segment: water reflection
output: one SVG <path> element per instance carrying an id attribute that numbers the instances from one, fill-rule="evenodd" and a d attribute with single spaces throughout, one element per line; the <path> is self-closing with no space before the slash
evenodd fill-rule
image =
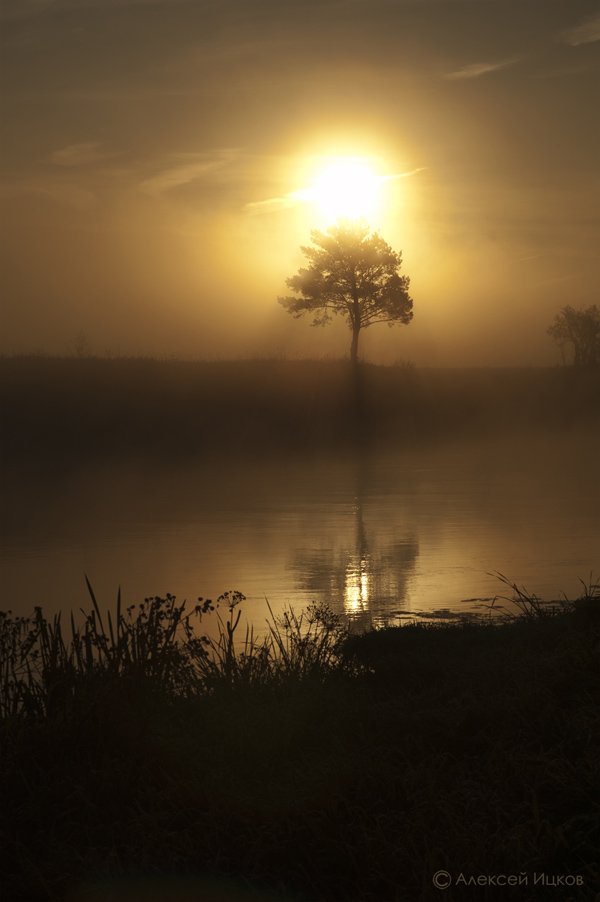
<path id="1" fill-rule="evenodd" d="M 342 611 L 356 626 L 381 625 L 395 620 L 406 606 L 409 583 L 414 574 L 419 548 L 416 536 L 409 530 L 402 539 L 391 538 L 381 541 L 381 522 L 369 529 L 366 524 L 369 513 L 369 475 L 367 458 L 361 456 L 356 470 L 355 483 L 356 493 L 352 504 L 338 515 L 342 521 L 346 517 L 352 522 L 351 539 L 340 546 L 332 543 L 325 547 L 316 548 L 304 547 L 293 552 L 289 561 L 289 569 L 294 573 L 297 589 L 310 595 L 313 600 L 329 604 L 335 611 Z M 375 504 L 371 509 L 376 518 L 378 514 Z M 340 534 L 344 533 L 344 523 L 340 522 Z"/>
<path id="2" fill-rule="evenodd" d="M 48 614 L 87 606 L 89 602 L 82 575 L 87 572 L 102 603 L 113 604 L 119 584 L 128 603 L 167 592 L 192 600 L 201 595 L 215 598 L 226 589 L 239 589 L 248 597 L 247 612 L 253 627 L 263 630 L 270 605 L 277 615 L 289 604 L 299 611 L 312 600 L 324 601 L 359 624 L 397 622 L 401 613 L 447 608 L 464 613 L 467 599 L 497 595 L 500 586 L 490 573 L 499 570 L 546 598 L 576 594 L 580 588 L 578 580 L 598 571 L 600 489 L 597 440 L 573 441 L 523 441 L 516 452 L 513 442 L 482 442 L 431 449 L 401 449 L 359 458 L 338 454 L 318 459 L 257 461 L 235 468 L 228 464 L 207 466 L 201 461 L 179 468 L 113 464 L 52 478 L 6 471 L 0 527 L 0 573 L 2 577 L 2 606 L 25 615 L 40 603 Z"/>

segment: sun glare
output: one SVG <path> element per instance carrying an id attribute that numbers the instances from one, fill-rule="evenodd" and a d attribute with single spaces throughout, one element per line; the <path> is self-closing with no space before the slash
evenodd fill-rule
<path id="1" fill-rule="evenodd" d="M 341 157 L 329 160 L 323 169 L 319 171 L 308 188 L 299 193 L 300 198 L 314 204 L 322 220 L 329 223 L 341 218 L 358 219 L 372 219 L 379 209 L 382 178 L 376 174 L 367 160 L 359 157 Z"/>

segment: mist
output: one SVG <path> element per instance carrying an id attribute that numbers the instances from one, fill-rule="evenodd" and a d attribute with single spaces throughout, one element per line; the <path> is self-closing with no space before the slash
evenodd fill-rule
<path id="1" fill-rule="evenodd" d="M 8 4 L 3 12 L 4 142 L 1 183 L 2 352 L 66 354 L 80 332 L 96 354 L 228 358 L 239 356 L 342 357 L 347 353 L 342 328 L 317 329 L 287 320 L 275 299 L 302 260 L 300 249 L 318 222 L 309 206 L 269 204 L 303 187 L 303 159 L 329 153 L 364 153 L 378 159 L 384 173 L 414 173 L 388 184 L 385 211 L 376 228 L 403 257 L 415 299 L 415 318 L 408 331 L 376 327 L 365 336 L 364 354 L 371 363 L 409 360 L 421 366 L 548 365 L 559 360 L 544 331 L 565 302 L 584 307 L 595 302 L 599 277 L 597 143 L 597 59 L 590 3 L 550 3 L 541 8 L 508 2 L 495 4 L 493 29 L 486 9 L 474 10 L 473 4 L 381 4 L 369 12 L 363 4 L 327 4 L 290 7 L 276 18 L 268 2 L 220 13 L 190 3 L 56 4 Z M 398 63 L 387 62 L 396 30 L 402 50 Z M 305 66 L 306 42 L 312 47 L 312 66 Z"/>
<path id="2" fill-rule="evenodd" d="M 440 900 L 475 885 L 486 900 L 502 885 L 524 900 L 566 886 L 568 898 L 598 899 L 596 761 L 590 737 L 600 735 L 598 652 L 600 600 L 600 255 L 600 21 L 596 0 L 3 0 L 0 11 L 0 462 L 2 469 L 0 536 L 0 888 L 15 902 L 53 899 L 235 902 Z"/>

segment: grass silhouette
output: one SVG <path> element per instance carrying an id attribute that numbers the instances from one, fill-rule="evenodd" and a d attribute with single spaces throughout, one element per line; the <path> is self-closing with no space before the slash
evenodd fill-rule
<path id="1" fill-rule="evenodd" d="M 454 875 L 519 874 L 579 875 L 578 899 L 593 899 L 600 880 L 597 862 L 600 816 L 596 794 L 600 688 L 597 663 L 600 628 L 599 586 L 591 580 L 578 600 L 550 606 L 510 583 L 509 610 L 474 622 L 405 625 L 351 637 L 326 608 L 274 620 L 267 635 L 256 641 L 239 616 L 244 599 L 239 593 L 226 593 L 215 603 L 201 599 L 189 610 L 171 596 L 149 599 L 138 607 L 103 614 L 92 592 L 92 606 L 80 622 L 46 621 L 40 608 L 30 620 L 2 616 L 1 789 L 2 873 L 7 897 L 15 900 L 128 898 L 193 899 L 394 900 L 438 898 L 431 876 L 442 867 Z M 217 617 L 217 631 L 203 633 L 207 618 Z M 492 899 L 493 887 L 478 887 L 478 898 Z"/>

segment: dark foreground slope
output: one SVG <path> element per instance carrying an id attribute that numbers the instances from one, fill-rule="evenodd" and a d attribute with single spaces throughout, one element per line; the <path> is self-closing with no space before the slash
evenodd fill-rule
<path id="1" fill-rule="evenodd" d="M 190 362 L 135 359 L 56 359 L 42 358 L 0 358 L 0 414 L 3 430 L 1 449 L 5 460 L 52 458 L 63 461 L 128 455 L 154 457 L 243 455 L 337 448 L 351 441 L 375 443 L 521 430 L 536 427 L 566 432 L 577 427 L 600 426 L 600 370 L 551 369 L 419 370 L 409 367 L 362 365 L 357 378 L 347 363 L 326 361 L 274 361 Z"/>
<path id="2" fill-rule="evenodd" d="M 600 885 L 597 850 L 600 846 L 598 739 L 600 733 L 599 626 L 597 598 L 564 614 L 533 617 L 499 626 L 403 627 L 346 640 L 340 664 L 324 663 L 304 671 L 256 671 L 237 680 L 226 666 L 207 692 L 166 693 L 158 677 L 141 680 L 92 673 L 70 693 L 54 694 L 50 708 L 2 721 L 0 873 L 7 900 L 117 900 L 125 902 L 235 902 L 249 899 L 357 902 L 399 902 L 435 899 L 594 899 Z M 439 870 L 447 871 L 453 884 L 441 894 L 431 881 Z M 488 880 L 503 879 L 502 889 Z"/>

